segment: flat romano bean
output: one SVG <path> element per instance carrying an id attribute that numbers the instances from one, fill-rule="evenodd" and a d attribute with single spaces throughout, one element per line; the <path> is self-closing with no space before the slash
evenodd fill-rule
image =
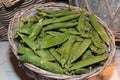
<path id="1" fill-rule="evenodd" d="M 61 58 L 61 62 L 63 68 L 68 61 L 72 47 L 72 46 L 75 41 L 75 39 L 70 36 L 69 40 L 66 42 L 62 51 Z"/>
<path id="2" fill-rule="evenodd" d="M 70 14 L 72 15 L 65 16 L 58 18 L 57 18 L 51 23 L 55 23 L 68 21 L 78 18 L 80 18 L 78 17 L 82 14 Z"/>
<path id="3" fill-rule="evenodd" d="M 90 71 L 88 68 L 79 68 L 81 69 L 76 69 L 74 72 L 74 74 L 84 74 Z"/>
<path id="4" fill-rule="evenodd" d="M 106 32 L 105 33 L 105 29 L 100 25 L 100 22 L 99 24 L 94 14 L 93 13 L 89 16 L 90 20 L 90 21 L 94 28 L 98 33 L 99 35 L 106 44 L 109 45 L 110 43 L 110 39 Z"/>
<path id="5" fill-rule="evenodd" d="M 42 58 L 43 58 L 48 61 L 54 61 L 55 59 L 51 54 L 48 49 L 39 49 L 41 50 L 36 50 L 35 53 Z"/>
<path id="6" fill-rule="evenodd" d="M 51 62 L 48 61 L 35 55 L 29 54 L 31 55 L 24 55 L 20 57 L 20 61 L 29 63 L 39 67 L 45 70 L 47 70 L 54 73 L 64 74 L 64 71 L 61 67 L 61 66 L 55 63 Z"/>
<path id="7" fill-rule="evenodd" d="M 44 42 L 44 40 L 46 40 L 54 38 L 54 36 L 50 35 L 46 35 L 42 38 Z"/>
<path id="8" fill-rule="evenodd" d="M 59 36 L 57 36 L 51 39 L 43 40 L 41 44 L 41 48 L 48 48 L 61 44 L 67 40 L 69 36 L 68 32 L 67 32 L 65 33 L 64 33 Z"/>
<path id="9" fill-rule="evenodd" d="M 99 55 L 100 54 L 102 54 L 106 52 L 106 47 L 104 48 L 98 48 L 94 45 L 92 45 L 94 44 L 90 45 L 90 49 L 95 53 Z"/>
<path id="10" fill-rule="evenodd" d="M 43 26 L 46 25 L 53 23 L 54 20 L 57 20 L 52 18 L 52 19 L 45 18 L 45 20 L 43 20 L 42 24 Z"/>
<path id="11" fill-rule="evenodd" d="M 105 53 L 101 55 L 88 58 L 77 62 L 72 65 L 69 70 L 73 70 L 78 69 L 91 65 L 99 62 L 104 60 L 108 58 L 108 54 L 106 53 Z"/>
<path id="12" fill-rule="evenodd" d="M 58 36 L 62 34 L 61 32 L 55 31 L 47 31 L 46 33 L 52 36 Z"/>
<path id="13" fill-rule="evenodd" d="M 35 28 L 32 28 L 31 32 L 29 36 L 30 38 L 34 38 L 41 32 L 42 26 L 42 22 L 43 21 L 39 22 L 33 25 L 34 26 L 31 26 Z"/>
<path id="14" fill-rule="evenodd" d="M 106 45 L 103 43 L 98 34 L 96 31 L 92 30 L 92 35 L 91 39 L 94 45 L 99 48 L 105 48 Z"/>
<path id="15" fill-rule="evenodd" d="M 98 48 L 96 52 L 98 55 L 101 54 L 105 53 L 106 52 L 106 48 Z"/>
<path id="16" fill-rule="evenodd" d="M 90 57 L 91 57 L 95 56 L 93 55 L 91 50 L 88 50 L 83 54 L 81 59 L 84 60 L 82 59 L 86 59 Z"/>
<path id="17" fill-rule="evenodd" d="M 86 38 L 91 37 L 90 31 L 91 33 L 90 28 L 87 24 L 86 26 L 86 22 L 89 22 L 85 19 L 87 18 L 85 10 L 82 10 L 81 13 L 82 13 L 80 17 L 79 16 L 78 25 L 77 24 L 76 28 L 79 32 L 82 37 L 88 37 Z"/>
<path id="18" fill-rule="evenodd" d="M 44 35 L 44 37 L 43 37 L 38 40 L 38 43 L 40 46 L 41 49 L 41 45 L 45 45 L 44 44 L 43 42 L 51 39 L 55 37 L 51 35 Z"/>
<path id="19" fill-rule="evenodd" d="M 67 68 L 68 69 L 72 63 L 71 64 L 71 60 L 74 58 L 72 57 L 76 54 L 74 54 L 77 50 L 81 43 L 82 42 L 75 42 L 72 46 L 71 50 L 70 51 L 69 58 L 67 64 L 66 63 L 65 68 Z"/>
<path id="20" fill-rule="evenodd" d="M 64 43 L 58 48 L 57 52 L 61 55 L 64 47 L 66 47 L 64 45 L 66 44 Z"/>
<path id="21" fill-rule="evenodd" d="M 68 28 L 73 27 L 77 25 L 77 22 L 60 22 L 62 23 L 57 23 L 51 24 L 47 26 L 46 25 L 43 29 L 44 31 L 53 30 L 61 28 Z"/>
<path id="22" fill-rule="evenodd" d="M 41 38 L 42 36 L 42 38 L 48 34 L 46 33 L 42 30 L 40 34 L 37 36 Z"/>
<path id="23" fill-rule="evenodd" d="M 36 42 L 27 36 L 19 33 L 16 33 L 22 38 L 23 42 L 25 42 L 34 52 L 39 46 L 39 45 L 35 43 Z"/>
<path id="24" fill-rule="evenodd" d="M 78 48 L 80 46 L 81 42 L 75 42 L 72 47 L 70 54 L 70 56 L 68 62 L 68 63 L 72 63 L 70 61 L 74 58 L 72 57 L 76 54 L 74 54 Z"/>
<path id="25" fill-rule="evenodd" d="M 61 63 L 61 59 L 60 54 L 56 51 L 57 50 L 53 47 L 49 49 L 50 52 L 56 60 L 60 63 Z"/>
<path id="26" fill-rule="evenodd" d="M 84 38 L 80 36 L 76 36 L 76 41 L 82 42 L 84 39 Z"/>
<path id="27" fill-rule="evenodd" d="M 79 34 L 83 34 L 85 28 L 86 28 L 85 24 L 86 16 L 85 10 L 82 10 L 81 13 L 82 13 L 80 17 L 79 16 L 78 25 L 77 24 L 76 29 L 81 33 Z"/>
<path id="28" fill-rule="evenodd" d="M 89 39 L 85 39 L 80 45 L 75 52 L 76 53 L 72 53 L 74 54 L 70 62 L 72 63 L 76 60 L 84 53 L 91 43 L 91 40 Z"/>
<path id="29" fill-rule="evenodd" d="M 17 31 L 21 33 L 28 34 L 29 36 L 30 32 L 30 29 L 33 24 L 32 22 L 29 22 L 27 23 L 21 27 L 21 28 Z"/>
<path id="30" fill-rule="evenodd" d="M 18 50 L 18 54 L 23 54 L 21 55 L 28 54 L 34 54 L 34 51 L 29 48 L 24 46 L 21 44 L 19 44 Z"/>
<path id="31" fill-rule="evenodd" d="M 69 33 L 75 35 L 80 35 L 80 33 L 79 32 L 74 29 L 76 28 L 69 28 L 69 29 Z M 63 32 L 64 32 L 68 31 L 68 29 L 66 28 L 61 28 L 57 30 Z"/>

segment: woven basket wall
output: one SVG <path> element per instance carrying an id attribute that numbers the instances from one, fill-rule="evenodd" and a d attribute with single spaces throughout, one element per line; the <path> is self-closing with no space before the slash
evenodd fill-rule
<path id="1" fill-rule="evenodd" d="M 105 63 L 103 67 L 98 67 L 94 69 L 89 73 L 88 73 L 81 75 L 75 75 L 71 76 L 65 75 L 61 75 L 53 73 L 50 72 L 39 68 L 33 65 L 27 63 L 21 64 L 20 64 L 29 76 L 30 76 L 37 80 L 62 80 L 60 79 L 65 80 L 85 80 L 89 78 L 98 74 L 110 64 L 115 53 L 115 43 L 114 36 L 111 31 L 108 27 L 108 26 L 103 20 L 98 17 L 97 16 L 97 20 L 102 24 L 109 36 L 111 40 L 111 42 L 109 48 L 110 53 L 109 57 Z M 17 54 L 17 44 L 15 40 L 14 39 L 14 34 L 17 28 L 19 28 L 18 23 L 19 25 L 19 20 L 21 16 L 29 17 L 30 15 L 34 15 L 35 12 L 38 7 L 40 8 L 47 9 L 61 9 L 67 7 L 69 7 L 70 5 L 65 4 L 61 3 L 45 3 L 47 4 L 37 5 L 33 5 L 26 9 L 16 13 L 14 17 L 10 23 L 8 31 L 8 37 L 10 44 L 12 48 L 12 50 L 17 58 L 19 59 L 19 56 Z M 80 9 L 78 6 L 76 7 L 70 6 L 73 7 L 71 8 Z M 90 14 L 91 11 L 88 10 Z"/>

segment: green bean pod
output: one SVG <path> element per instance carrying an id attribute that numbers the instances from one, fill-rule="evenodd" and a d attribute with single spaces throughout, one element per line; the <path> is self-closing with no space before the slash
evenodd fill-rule
<path id="1" fill-rule="evenodd" d="M 47 31 L 46 33 L 52 36 L 59 36 L 63 33 L 56 31 Z"/>
<path id="2" fill-rule="evenodd" d="M 69 33 L 75 35 L 80 35 L 80 33 L 73 28 L 69 28 L 69 29 Z M 57 30 L 63 32 L 64 32 L 68 31 L 68 29 L 66 28 L 61 28 Z"/>
<path id="3" fill-rule="evenodd" d="M 94 45 L 99 48 L 105 48 L 106 45 L 103 43 L 99 36 L 97 32 L 93 30 L 92 32 L 92 36 L 91 39 Z"/>
<path id="4" fill-rule="evenodd" d="M 19 33 L 16 33 L 22 38 L 23 42 L 24 42 L 34 51 L 40 46 L 33 41 L 35 40 L 33 40 L 27 36 Z"/>
<path id="5" fill-rule="evenodd" d="M 53 47 L 49 49 L 50 52 L 56 60 L 60 63 L 61 63 L 61 59 L 60 54 L 56 51 L 54 47 Z"/>
<path id="6" fill-rule="evenodd" d="M 105 33 L 105 29 L 100 25 L 100 22 L 99 24 L 94 14 L 93 13 L 89 16 L 90 20 L 90 21 L 94 28 L 98 33 L 99 35 L 106 44 L 109 45 L 110 43 L 110 39 L 106 32 Z"/>
<path id="7" fill-rule="evenodd" d="M 54 20 L 56 20 L 56 18 L 52 18 L 52 19 L 45 18 L 42 23 L 43 26 L 53 23 Z"/>
<path id="8" fill-rule="evenodd" d="M 53 37 L 55 38 L 43 40 L 41 44 L 41 48 L 48 48 L 61 44 L 67 40 L 69 35 L 68 32 L 64 33 L 59 36 Z"/>
<path id="9" fill-rule="evenodd" d="M 82 68 L 83 67 L 84 67 L 97 63 L 106 59 L 107 57 L 108 59 L 108 55 L 109 54 L 105 53 L 104 54 L 97 56 L 92 57 L 79 61 L 73 64 L 72 67 L 71 66 L 69 70 L 73 70 Z"/>
<path id="10" fill-rule="evenodd" d="M 51 23 L 55 23 L 68 21 L 78 18 L 81 14 L 70 14 L 72 15 L 65 16 L 58 18 L 57 18 Z"/>
<path id="11" fill-rule="evenodd" d="M 72 53 L 74 54 L 70 62 L 72 63 L 76 60 L 84 53 L 91 43 L 91 40 L 89 39 L 85 39 L 80 45 L 75 52 L 76 53 Z"/>
<path id="12" fill-rule="evenodd" d="M 42 26 L 42 22 L 43 21 L 39 22 L 33 25 L 34 26 L 31 26 L 35 28 L 32 28 L 31 32 L 29 36 L 30 38 L 34 38 L 35 37 L 41 32 Z"/>
<path id="13" fill-rule="evenodd" d="M 61 28 L 68 28 L 73 27 L 77 25 L 77 22 L 63 22 L 59 23 L 55 23 L 44 27 L 43 30 L 45 31 L 49 30 L 53 30 Z"/>
<path id="14" fill-rule="evenodd" d="M 61 55 L 65 46 L 65 43 L 64 43 L 58 48 L 57 52 Z"/>
<path id="15" fill-rule="evenodd" d="M 39 49 L 41 50 L 36 50 L 35 53 L 42 58 L 44 58 L 46 60 L 50 61 L 54 61 L 55 59 L 47 49 Z"/>
<path id="16" fill-rule="evenodd" d="M 92 45 L 94 44 L 90 45 L 90 49 L 93 50 L 91 51 L 99 55 L 100 54 L 102 54 L 106 52 L 106 47 L 102 48 L 98 48 L 94 45 Z"/>
<path id="17" fill-rule="evenodd" d="M 91 50 L 88 50 L 83 54 L 81 59 L 84 60 L 82 59 L 86 59 L 90 57 L 91 57 L 95 56 L 93 55 Z"/>
<path id="18" fill-rule="evenodd" d="M 47 70 L 54 73 L 63 74 L 64 72 L 64 70 L 60 67 L 61 66 L 55 63 L 51 62 L 50 62 L 46 60 L 35 55 L 30 55 L 32 54 L 28 55 L 24 55 L 20 57 L 20 61 L 32 64 L 41 68 L 45 70 Z"/>
<path id="19" fill-rule="evenodd" d="M 81 69 L 76 69 L 74 72 L 74 74 L 80 74 L 78 75 L 83 74 L 84 74 L 90 71 L 88 68 L 79 68 Z"/>
<path id="20" fill-rule="evenodd" d="M 82 32 L 84 32 L 84 28 L 87 27 L 85 25 L 86 15 L 85 10 L 82 10 L 81 13 L 82 13 L 80 17 L 79 16 L 78 25 L 77 24 L 76 28 L 82 35 Z"/>
<path id="21" fill-rule="evenodd" d="M 28 54 L 34 54 L 34 51 L 29 48 L 24 46 L 21 44 L 19 44 L 18 50 L 18 54 L 23 54 L 21 55 Z"/>
<path id="22" fill-rule="evenodd" d="M 75 38 L 74 40 L 71 36 L 70 39 L 65 43 L 65 47 L 63 49 L 61 56 L 61 62 L 63 68 L 68 61 L 72 47 L 72 46 L 75 41 Z"/>
<path id="23" fill-rule="evenodd" d="M 31 26 L 34 24 L 31 22 L 29 22 L 27 23 L 20 28 L 18 32 L 23 33 L 29 35 L 30 33 Z"/>
<path id="24" fill-rule="evenodd" d="M 74 58 L 72 57 L 76 54 L 74 54 L 77 50 L 81 43 L 82 42 L 75 42 L 72 47 L 70 54 L 69 61 L 68 59 L 68 63 L 71 63 L 71 60 Z"/>

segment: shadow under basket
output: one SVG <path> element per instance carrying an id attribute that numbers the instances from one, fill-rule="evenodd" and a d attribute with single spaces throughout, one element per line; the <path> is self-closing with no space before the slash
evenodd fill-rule
<path id="1" fill-rule="evenodd" d="M 28 63 L 20 63 L 20 66 L 24 67 L 23 68 L 30 77 L 32 77 L 37 80 L 55 80 L 53 79 L 57 80 L 55 79 L 59 80 L 63 79 L 64 80 L 79 80 L 83 79 L 84 80 L 94 76 L 98 74 L 106 68 L 111 62 L 115 53 L 115 43 L 114 36 L 108 27 L 108 25 L 102 20 L 98 17 L 96 16 L 98 21 L 103 27 L 108 34 L 111 40 L 110 44 L 108 48 L 110 49 L 108 49 L 109 51 L 109 56 L 106 61 L 104 65 L 99 67 L 94 68 L 92 71 L 84 74 L 78 75 L 65 75 L 57 74 L 44 70 L 33 65 Z M 36 13 L 36 9 L 49 9 L 54 10 L 52 9 L 56 10 L 59 9 L 63 9 L 67 7 L 69 7 L 80 10 L 80 8 L 78 7 L 69 6 L 69 5 L 62 3 L 44 3 L 46 4 L 34 5 L 33 5 L 26 9 L 16 13 L 14 17 L 11 21 L 9 25 L 8 34 L 8 39 L 9 41 L 13 52 L 19 61 L 19 55 L 17 53 L 17 48 L 18 50 L 17 46 L 18 44 L 16 40 L 15 42 L 14 36 L 15 32 L 19 27 L 19 21 L 21 16 L 28 17 L 34 15 Z"/>

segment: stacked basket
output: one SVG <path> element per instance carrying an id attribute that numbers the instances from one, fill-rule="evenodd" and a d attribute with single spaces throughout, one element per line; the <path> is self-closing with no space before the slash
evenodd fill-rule
<path id="1" fill-rule="evenodd" d="M 98 74 L 110 64 L 115 53 L 115 42 L 114 37 L 112 33 L 109 29 L 106 23 L 100 19 L 100 18 L 96 16 L 97 20 L 102 26 L 105 30 L 110 39 L 110 43 L 108 47 L 107 45 L 107 50 L 106 50 L 109 56 L 108 57 L 103 66 L 98 66 L 92 69 L 93 70 L 86 73 L 77 75 L 72 75 L 58 74 L 45 70 L 42 68 L 37 67 L 34 65 L 27 63 L 21 62 L 20 60 L 20 66 L 24 67 L 23 68 L 27 73 L 27 74 L 37 80 L 55 80 L 53 79 L 62 80 L 60 79 L 65 80 L 79 80 L 83 79 L 84 80 L 89 78 Z M 21 12 L 16 13 L 16 14 L 10 23 L 8 31 L 8 38 L 13 51 L 18 60 L 20 59 L 20 55 L 18 55 L 18 41 L 15 39 L 15 35 L 16 31 L 21 27 L 19 25 L 21 17 L 26 17 L 26 18 L 31 16 L 35 15 L 35 14 L 37 10 L 37 9 L 52 10 L 57 10 L 64 9 L 69 7 L 70 8 L 79 11 L 77 10 L 82 10 L 78 7 L 74 7 L 63 3 L 45 3 L 47 4 L 37 5 L 33 5 L 26 9 L 21 11 Z"/>

